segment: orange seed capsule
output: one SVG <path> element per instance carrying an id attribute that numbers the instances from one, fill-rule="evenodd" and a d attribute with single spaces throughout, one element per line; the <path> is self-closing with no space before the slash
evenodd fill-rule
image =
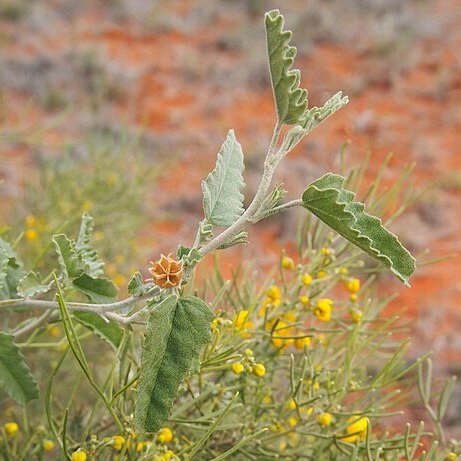
<path id="1" fill-rule="evenodd" d="M 167 257 L 162 254 L 160 259 L 155 262 L 151 262 L 152 266 L 149 270 L 153 276 L 153 280 L 155 284 L 162 288 L 172 288 L 176 286 L 180 283 L 182 276 L 182 268 L 181 263 L 175 260 L 169 256 Z"/>

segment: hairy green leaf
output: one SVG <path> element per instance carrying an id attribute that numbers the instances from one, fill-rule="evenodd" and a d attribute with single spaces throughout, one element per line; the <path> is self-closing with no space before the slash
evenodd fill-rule
<path id="1" fill-rule="evenodd" d="M 115 322 L 112 321 L 108 322 L 104 321 L 101 317 L 94 313 L 90 312 L 74 312 L 73 316 L 81 323 L 110 344 L 116 351 L 119 347 L 124 335 L 123 329 Z"/>
<path id="2" fill-rule="evenodd" d="M 248 234 L 246 231 L 242 231 L 218 247 L 221 250 L 229 248 L 236 245 L 243 244 L 247 244 L 249 243 L 248 238 Z"/>
<path id="3" fill-rule="evenodd" d="M 46 285 L 41 283 L 41 279 L 39 274 L 33 271 L 29 271 L 19 282 L 17 289 L 18 295 L 21 297 L 31 297 L 37 294 L 44 293 L 48 292 L 51 288 L 51 284 Z"/>
<path id="4" fill-rule="evenodd" d="M 9 244 L 0 237 L 0 299 L 12 299 L 18 297 L 17 288 L 19 281 L 26 275 L 22 264 L 17 255 Z"/>
<path id="5" fill-rule="evenodd" d="M 144 288 L 142 276 L 140 272 L 138 270 L 133 276 L 128 285 L 128 291 L 131 295 L 135 296 L 139 296 L 143 294 L 144 294 Z"/>
<path id="6" fill-rule="evenodd" d="M 7 274 L 7 270 L 9 259 L 8 255 L 6 252 L 3 248 L 0 248 L 0 294 L 6 287 Z"/>
<path id="7" fill-rule="evenodd" d="M 178 391 L 180 385 L 199 355 L 202 348 L 211 338 L 210 328 L 213 317 L 212 311 L 206 303 L 195 297 L 178 297 L 171 295 L 162 301 L 155 309 L 150 316 L 145 335 L 144 345 L 135 411 L 135 427 L 137 431 L 155 432 L 161 428 L 167 418 Z"/>
<path id="8" fill-rule="evenodd" d="M 76 245 L 76 242 L 70 239 L 64 234 L 58 234 L 51 237 L 54 243 L 58 254 L 58 259 L 62 272 L 69 281 L 83 274 L 82 263 L 82 259 Z"/>
<path id="9" fill-rule="evenodd" d="M 288 45 L 292 36 L 291 31 L 283 31 L 284 19 L 278 10 L 273 10 L 265 14 L 266 38 L 270 72 L 273 94 L 277 112 L 278 122 L 290 125 L 297 124 L 301 121 L 307 106 L 307 90 L 299 88 L 301 75 L 299 70 L 295 69 L 291 69 L 297 52 L 296 47 Z"/>
<path id="10" fill-rule="evenodd" d="M 99 304 L 106 304 L 114 302 L 117 295 L 118 290 L 112 281 L 106 278 L 92 278 L 85 274 L 73 280 L 72 284 L 74 288 L 83 293 L 93 302 Z"/>
<path id="11" fill-rule="evenodd" d="M 13 341 L 13 337 L 0 331 L 0 385 L 9 395 L 13 399 L 19 403 L 24 404 L 31 400 L 38 398 L 38 389 L 37 384 L 25 362 L 24 357 L 17 346 Z"/>
<path id="12" fill-rule="evenodd" d="M 230 130 L 219 152 L 215 169 L 212 171 L 202 183 L 204 215 L 209 223 L 221 226 L 230 226 L 240 217 L 243 212 L 243 198 L 242 190 L 244 186 L 243 174 L 244 166 L 242 149 L 236 138 L 233 130 Z"/>
<path id="13" fill-rule="evenodd" d="M 82 216 L 81 226 L 76 246 L 79 251 L 81 258 L 84 272 L 91 277 L 96 278 L 104 274 L 104 262 L 99 259 L 98 254 L 91 244 L 91 240 L 93 229 L 93 218 L 85 212 Z"/>
<path id="14" fill-rule="evenodd" d="M 97 252 L 91 244 L 91 238 L 93 230 L 93 218 L 86 213 L 83 213 L 79 234 L 77 241 L 70 239 L 64 234 L 54 235 L 52 239 L 55 244 L 59 262 L 62 271 L 68 281 L 85 274 L 95 280 L 104 274 L 104 265 L 103 261 L 99 259 Z"/>
<path id="15" fill-rule="evenodd" d="M 317 126 L 322 122 L 332 115 L 337 111 L 346 105 L 349 101 L 348 96 L 342 96 L 342 92 L 339 92 L 334 95 L 321 107 L 313 107 L 306 111 L 301 122 L 301 126 L 306 130 L 306 134 L 310 132 Z"/>
<path id="16" fill-rule="evenodd" d="M 359 202 L 354 202 L 355 194 L 343 188 L 345 177 L 331 173 L 327 173 L 309 185 L 302 196 L 303 206 L 313 213 L 328 225 L 348 240 L 388 267 L 404 284 L 408 286 L 408 279 L 416 269 L 415 260 L 411 255 L 402 245 L 396 236 L 383 227 L 381 220 L 364 212 L 364 205 Z"/>
<path id="17" fill-rule="evenodd" d="M 185 267 L 194 265 L 198 263 L 203 257 L 199 250 L 190 248 L 180 245 L 179 246 L 177 252 L 177 256 L 178 260 L 182 260 L 182 262 Z"/>

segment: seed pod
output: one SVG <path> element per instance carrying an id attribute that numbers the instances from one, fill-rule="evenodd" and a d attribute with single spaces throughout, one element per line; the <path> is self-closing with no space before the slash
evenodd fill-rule
<path id="1" fill-rule="evenodd" d="M 158 286 L 162 288 L 172 288 L 176 286 L 180 283 L 182 276 L 182 267 L 181 263 L 175 260 L 169 256 L 167 257 L 162 254 L 160 259 L 155 262 L 151 262 L 152 266 L 149 270 L 152 274 L 154 283 Z"/>

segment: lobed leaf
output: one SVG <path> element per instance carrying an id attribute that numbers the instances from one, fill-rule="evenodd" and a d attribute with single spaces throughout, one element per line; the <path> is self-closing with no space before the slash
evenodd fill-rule
<path id="1" fill-rule="evenodd" d="M 241 191 L 244 187 L 243 173 L 244 167 L 242 149 L 236 138 L 233 130 L 230 130 L 219 152 L 215 169 L 212 171 L 202 183 L 204 215 L 209 223 L 221 226 L 230 226 L 243 214 L 243 195 Z"/>
<path id="2" fill-rule="evenodd" d="M 64 234 L 58 234 L 51 237 L 55 245 L 58 256 L 58 261 L 60 265 L 62 273 L 64 274 L 67 280 L 79 277 L 83 273 L 81 256 L 76 246 L 76 242 L 70 239 Z"/>
<path id="3" fill-rule="evenodd" d="M 343 188 L 345 177 L 331 173 L 327 173 L 309 185 L 302 196 L 303 206 L 352 243 L 389 268 L 404 284 L 408 286 L 408 279 L 416 269 L 415 260 L 411 255 L 402 245 L 396 236 L 383 227 L 381 220 L 364 212 L 364 205 L 359 202 L 354 202 L 355 194 Z"/>
<path id="4" fill-rule="evenodd" d="M 13 337 L 0 331 L 0 386 L 7 392 L 9 396 L 20 404 L 24 404 L 31 400 L 38 398 L 38 389 L 37 384 L 24 360 L 24 357 L 17 346 L 13 341 Z"/>
<path id="5" fill-rule="evenodd" d="M 79 291 L 83 293 L 93 302 L 99 304 L 106 304 L 114 302 L 117 295 L 118 289 L 110 279 L 104 278 L 93 278 L 85 274 L 84 274 L 72 281 L 72 286 Z"/>
<path id="6" fill-rule="evenodd" d="M 25 271 L 22 264 L 17 255 L 9 244 L 0 237 L 0 299 L 12 299 L 18 297 L 17 288 L 19 282 L 25 275 Z"/>
<path id="7" fill-rule="evenodd" d="M 265 14 L 266 39 L 272 88 L 277 114 L 278 122 L 290 125 L 298 124 L 302 119 L 307 107 L 307 99 L 308 95 L 307 90 L 299 88 L 301 74 L 299 70 L 295 69 L 291 69 L 297 52 L 296 47 L 288 45 L 292 36 L 291 31 L 283 31 L 284 19 L 278 10 L 273 10 Z"/>
<path id="8" fill-rule="evenodd" d="M 44 293 L 48 292 L 51 288 L 51 284 L 42 284 L 41 279 L 39 274 L 33 271 L 29 271 L 19 282 L 17 289 L 17 292 L 20 297 L 31 297 L 37 294 Z"/>
<path id="9" fill-rule="evenodd" d="M 141 274 L 138 270 L 132 277 L 128 285 L 128 292 L 133 296 L 140 296 L 150 292 L 157 286 L 151 282 L 144 282 Z"/>
<path id="10" fill-rule="evenodd" d="M 123 329 L 115 322 L 112 321 L 108 322 L 104 321 L 101 317 L 94 313 L 90 312 L 74 312 L 73 315 L 77 320 L 107 342 L 116 350 L 119 348 L 124 335 Z"/>
<path id="11" fill-rule="evenodd" d="M 349 101 L 348 96 L 342 96 L 342 92 L 339 92 L 334 95 L 320 108 L 315 106 L 306 111 L 302 118 L 301 125 L 306 131 L 306 134 L 310 132 L 317 126 L 322 122 L 332 115 L 337 111 L 346 105 Z"/>
<path id="12" fill-rule="evenodd" d="M 155 432 L 161 428 L 168 416 L 181 384 L 184 378 L 198 358 L 202 348 L 211 338 L 210 330 L 213 313 L 207 304 L 198 298 L 194 297 L 179 297 L 171 295 L 161 302 L 151 313 L 146 330 L 135 410 L 135 430 L 142 432 Z"/>
<path id="13" fill-rule="evenodd" d="M 91 277 L 96 278 L 104 274 L 104 262 L 98 258 L 98 254 L 91 244 L 91 240 L 93 229 L 93 218 L 85 212 L 82 216 L 81 225 L 76 245 L 81 258 L 83 271 Z"/>

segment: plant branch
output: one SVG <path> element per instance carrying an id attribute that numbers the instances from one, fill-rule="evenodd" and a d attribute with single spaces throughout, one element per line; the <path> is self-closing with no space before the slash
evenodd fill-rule
<path id="1" fill-rule="evenodd" d="M 217 249 L 245 229 L 247 225 L 253 222 L 256 214 L 261 206 L 265 198 L 270 186 L 274 172 L 278 164 L 277 159 L 276 148 L 281 129 L 281 124 L 277 123 L 273 133 L 264 164 L 264 169 L 261 181 L 254 197 L 251 203 L 239 219 L 233 224 L 199 250 L 203 256 Z"/>
<path id="2" fill-rule="evenodd" d="M 157 288 L 148 293 L 137 296 L 133 296 L 117 302 L 106 304 L 95 304 L 70 302 L 66 303 L 68 310 L 73 311 L 92 312 L 98 314 L 108 314 L 114 311 L 121 310 L 132 306 L 141 300 L 151 298 L 159 294 L 160 290 L 161 289 Z M 10 299 L 0 301 L 0 308 L 10 308 L 14 307 L 46 309 L 59 309 L 58 303 L 54 301 L 42 300 L 38 300 L 27 298 L 22 298 L 20 299 Z"/>
<path id="3" fill-rule="evenodd" d="M 277 206 L 265 211 L 265 212 L 260 215 L 256 216 L 256 222 L 269 217 L 285 210 L 291 208 L 298 206 L 302 206 L 302 202 L 303 203 L 301 199 L 296 199 L 281 205 Z"/>
<path id="4" fill-rule="evenodd" d="M 12 334 L 15 340 L 17 340 L 25 336 L 30 333 L 36 329 L 49 322 L 49 320 L 58 312 L 48 309 L 45 313 L 38 317 L 33 320 L 24 326 L 13 332 Z"/>

